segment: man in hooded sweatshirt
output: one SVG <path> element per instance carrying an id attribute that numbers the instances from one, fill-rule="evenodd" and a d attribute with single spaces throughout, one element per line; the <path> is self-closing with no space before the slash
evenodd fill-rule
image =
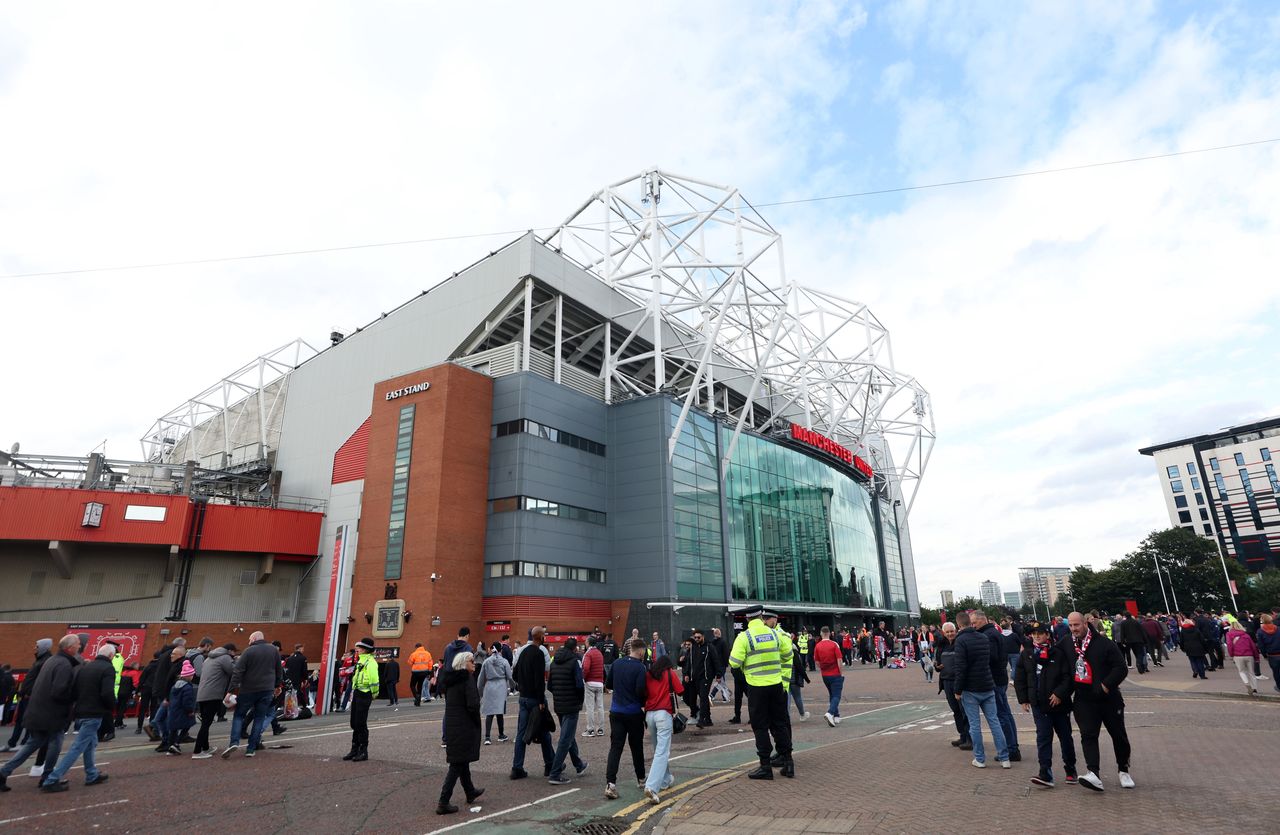
<path id="1" fill-rule="evenodd" d="M 56 762 L 75 695 L 75 671 L 79 664 L 80 641 L 76 635 L 66 635 L 60 640 L 57 653 L 46 660 L 31 690 L 26 716 L 27 740 L 11 760 L 0 767 L 0 791 L 8 791 L 7 778 L 33 753 L 47 747 L 47 757 Z"/>
<path id="2" fill-rule="evenodd" d="M 34 652 L 34 661 L 18 689 L 19 704 L 15 713 L 14 726 L 10 739 L 5 747 L 4 752 L 16 751 L 24 729 L 24 717 L 29 701 L 31 691 L 43 666 L 51 656 L 54 641 L 50 638 L 43 638 L 36 641 Z"/>

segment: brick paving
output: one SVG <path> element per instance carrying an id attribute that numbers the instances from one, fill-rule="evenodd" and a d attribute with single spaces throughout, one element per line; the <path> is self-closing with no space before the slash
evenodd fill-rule
<path id="1" fill-rule="evenodd" d="M 970 755 L 949 747 L 955 728 L 939 716 L 946 704 L 910 723 L 805 747 L 798 745 L 796 781 L 750 782 L 742 776 L 691 794 L 647 823 L 651 831 L 672 835 L 724 832 L 920 833 L 951 832 L 965 825 L 1003 823 L 1013 828 L 1052 832 L 1071 831 L 1151 832 L 1175 822 L 1179 830 L 1206 833 L 1257 831 L 1275 814 L 1274 781 L 1259 763 L 1269 762 L 1280 747 L 1280 705 L 1227 690 L 1231 697 L 1218 696 L 1208 687 L 1238 684 L 1235 674 L 1212 676 L 1203 689 L 1182 687 L 1180 660 L 1124 686 L 1127 725 L 1133 749 L 1131 769 L 1139 787 L 1131 791 L 1119 788 L 1108 736 L 1103 732 L 1101 774 L 1107 789 L 1101 794 L 1061 783 L 1061 760 L 1055 762 L 1056 789 L 1033 788 L 1028 779 L 1037 772 L 1033 726 L 1028 715 L 1017 717 L 1023 761 L 1004 771 L 989 757 L 985 771 L 969 766 Z M 901 670 L 891 676 L 877 670 L 872 686 L 883 696 L 904 695 L 924 698 Z M 851 676 L 851 680 L 866 684 L 867 674 Z"/>

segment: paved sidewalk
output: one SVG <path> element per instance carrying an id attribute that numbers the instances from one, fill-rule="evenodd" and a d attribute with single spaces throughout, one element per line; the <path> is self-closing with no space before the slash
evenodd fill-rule
<path id="1" fill-rule="evenodd" d="M 970 755 L 949 746 L 955 732 L 941 698 L 921 719 L 861 736 L 797 747 L 797 780 L 749 781 L 740 775 L 692 794 L 647 822 L 646 830 L 673 835 L 709 835 L 713 833 L 800 832 L 951 833 L 968 825 L 1001 824 L 1009 828 L 1051 832 L 1081 831 L 1152 832 L 1175 820 L 1178 830 L 1209 834 L 1255 831 L 1275 813 L 1273 779 L 1257 764 L 1270 761 L 1280 747 L 1280 707 L 1270 701 L 1153 691 L 1166 676 L 1143 675 L 1144 687 L 1125 686 L 1126 722 L 1133 749 L 1132 768 L 1138 789 L 1120 790 L 1109 739 L 1103 732 L 1101 774 L 1107 789 L 1101 794 L 1061 783 L 1061 759 L 1055 760 L 1056 789 L 1035 788 L 1028 780 L 1037 770 L 1033 727 L 1029 714 L 1017 714 L 1022 761 L 1003 771 L 990 758 L 984 771 L 969 766 Z M 912 681 L 875 674 L 876 689 L 919 691 Z M 1177 683 L 1172 668 L 1156 671 L 1167 674 L 1169 684 Z"/>
<path id="2" fill-rule="evenodd" d="M 1139 676 L 1135 670 L 1131 670 L 1125 685 L 1189 694 L 1249 698 L 1246 687 L 1229 658 L 1224 669 L 1207 673 L 1208 679 L 1192 678 L 1189 660 L 1180 652 L 1174 652 L 1162 667 L 1151 666 L 1148 674 Z M 1269 678 L 1258 680 L 1258 698 L 1265 700 L 1280 700 L 1280 693 L 1270 675 L 1271 671 L 1264 658 L 1261 671 Z"/>

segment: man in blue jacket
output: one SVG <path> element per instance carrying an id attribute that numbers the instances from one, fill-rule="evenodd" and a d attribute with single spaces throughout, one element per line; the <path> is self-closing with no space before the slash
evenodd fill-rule
<path id="1" fill-rule="evenodd" d="M 991 641 L 971 626 L 970 613 L 962 612 L 956 616 L 956 624 L 961 628 L 956 638 L 953 664 L 955 679 L 954 687 L 966 712 L 974 756 L 971 765 L 984 769 L 986 765 L 980 717 L 985 715 L 996 749 L 997 760 L 1004 769 L 1010 767 L 1006 742 L 996 711 L 996 686 L 993 680 L 993 649 Z M 996 663 L 1003 668 L 1004 664 L 1001 656 L 997 656 Z"/>
<path id="2" fill-rule="evenodd" d="M 637 781 L 642 784 L 645 778 L 645 768 L 643 743 L 645 730 L 646 670 L 643 660 L 647 651 L 644 639 L 636 638 L 626 641 L 627 655 L 614 663 L 611 671 L 613 695 L 610 710 L 610 747 L 607 761 L 605 798 L 616 799 L 618 795 L 616 784 L 619 766 L 624 745 L 629 745 Z"/>

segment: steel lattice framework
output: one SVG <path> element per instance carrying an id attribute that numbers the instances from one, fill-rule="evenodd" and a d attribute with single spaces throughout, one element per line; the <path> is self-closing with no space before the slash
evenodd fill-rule
<path id="1" fill-rule="evenodd" d="M 690 408 L 697 406 L 729 415 L 735 427 L 724 455 L 724 473 L 742 430 L 774 432 L 782 420 L 797 423 L 854 449 L 886 477 L 889 497 L 901 496 L 909 514 L 936 437 L 929 395 L 916 379 L 895 369 L 889 332 L 864 304 L 798 283 L 786 275 L 782 236 L 743 198 L 738 189 L 652 169 L 600 189 L 551 234 L 547 243 L 578 261 L 636 305 L 613 319 L 627 319 L 631 334 L 606 353 L 603 375 L 607 391 L 618 388 L 640 395 L 664 391 L 683 398 L 683 410 L 668 442 L 672 454 Z M 631 343 L 638 337 L 653 347 L 638 353 Z M 746 396 L 729 400 L 728 388 Z"/>

